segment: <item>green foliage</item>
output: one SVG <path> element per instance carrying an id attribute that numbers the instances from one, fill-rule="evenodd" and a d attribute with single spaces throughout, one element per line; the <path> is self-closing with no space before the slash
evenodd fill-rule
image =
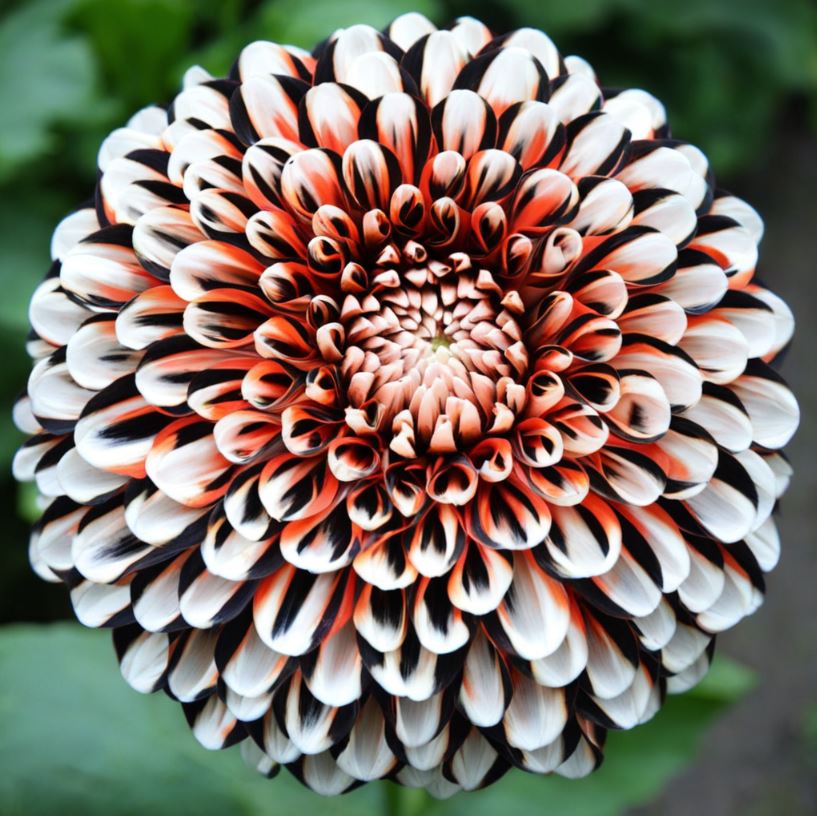
<path id="1" fill-rule="evenodd" d="M 4 111 L 0 124 L 0 181 L 10 178 L 21 165 L 42 155 L 55 144 L 52 127 L 55 123 L 80 122 L 93 102 L 94 64 L 87 41 L 80 36 L 66 36 L 58 27 L 59 14 L 67 7 L 69 0 L 42 0 L 22 7 L 7 17 L 0 27 L 0 110 Z"/>
<path id="2" fill-rule="evenodd" d="M 310 49 L 338 28 L 363 21 L 380 28 L 399 15 L 408 11 L 418 11 L 436 20 L 445 19 L 447 15 L 441 3 L 436 0 L 346 0 L 340 3 L 335 0 L 311 0 L 306 11 L 302 0 L 276 0 L 261 4 L 256 11 L 247 15 L 242 23 L 214 39 L 183 62 L 183 68 L 196 61 L 215 74 L 226 73 L 243 45 L 255 39 L 268 39 Z"/>
<path id="3" fill-rule="evenodd" d="M 433 18 L 444 16 L 440 4 L 432 0 L 366 0 L 349 0 L 341 4 L 333 0 L 312 0 L 309 14 L 298 13 L 302 7 L 302 0 L 279 0 L 263 6 L 259 19 L 262 29 L 270 32 L 272 36 L 280 36 L 283 41 L 310 48 L 322 40 L 339 27 L 363 20 L 381 29 L 397 16 L 408 11 L 417 11 Z"/>
<path id="4" fill-rule="evenodd" d="M 804 710 L 802 729 L 806 763 L 817 772 L 817 699 Z"/>
<path id="5" fill-rule="evenodd" d="M 284 772 L 274 782 L 265 779 L 244 765 L 236 748 L 218 756 L 202 749 L 190 734 L 177 704 L 160 695 L 139 698 L 119 677 L 108 636 L 70 624 L 46 626 L 10 626 L 0 630 L 0 717 L 4 725 L 4 738 L 0 743 L 0 811 L 7 816 L 47 816 L 51 814 L 188 816 L 220 816 L 224 814 L 294 816 L 313 811 L 339 816 L 379 812 L 384 799 L 404 815 L 455 816 L 467 809 L 469 816 L 492 816 L 509 810 L 572 816 L 613 816 L 649 799 L 692 758 L 709 719 L 752 687 L 752 674 L 720 657 L 709 676 L 699 687 L 683 697 L 673 698 L 651 723 L 632 732 L 611 735 L 607 762 L 594 776 L 579 782 L 554 777 L 544 778 L 516 772 L 479 794 L 464 794 L 442 802 L 427 800 L 423 794 L 372 784 L 341 798 L 323 799 L 305 790 Z"/>
<path id="6" fill-rule="evenodd" d="M 191 46 L 192 25 L 195 19 L 195 8 L 193 4 L 176 0 L 118 0 L 114 5 L 107 0 L 75 0 L 70 22 L 75 29 L 83 32 L 97 59 L 101 82 L 105 91 L 116 97 L 118 105 L 132 108 L 154 102 L 162 102 L 172 94 L 181 76 L 168 67 L 177 64 L 180 53 L 187 53 Z M 121 113 L 125 118 L 130 111 L 126 108 Z"/>

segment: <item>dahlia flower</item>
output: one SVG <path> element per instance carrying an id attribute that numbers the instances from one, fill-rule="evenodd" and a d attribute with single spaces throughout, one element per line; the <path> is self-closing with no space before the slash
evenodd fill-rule
<path id="1" fill-rule="evenodd" d="M 499 36 L 471 17 L 440 30 L 420 15 L 408 13 L 381 32 L 361 24 L 337 31 L 312 52 L 262 41 L 244 47 L 227 79 L 192 68 L 170 106 L 143 109 L 102 143 L 95 198 L 59 223 L 52 241 L 53 266 L 30 302 L 32 374 L 16 413 L 19 426 L 32 435 L 15 460 L 19 479 L 35 479 L 45 507 L 29 544 L 32 563 L 43 579 L 67 583 L 78 619 L 90 627 L 111 627 L 123 677 L 140 692 L 162 690 L 180 702 L 197 740 L 212 750 L 242 742 L 247 760 L 270 776 L 283 765 L 309 787 L 329 795 L 384 777 L 443 796 L 489 784 L 511 767 L 578 778 L 598 766 L 607 730 L 636 727 L 707 672 L 715 636 L 757 608 L 780 547 L 772 511 L 790 476 L 781 449 L 798 425 L 798 404 L 769 364 L 790 339 L 794 323 L 788 306 L 754 279 L 762 222 L 750 205 L 718 189 L 702 151 L 670 136 L 662 103 L 644 91 L 605 89 L 581 57 L 562 57 L 546 34 L 528 27 Z"/>

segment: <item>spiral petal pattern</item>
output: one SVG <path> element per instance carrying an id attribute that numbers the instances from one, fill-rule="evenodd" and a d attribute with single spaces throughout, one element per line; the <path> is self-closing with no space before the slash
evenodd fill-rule
<path id="1" fill-rule="evenodd" d="M 577 778 L 598 766 L 607 730 L 633 728 L 705 674 L 716 635 L 756 609 L 780 548 L 772 512 L 790 477 L 782 448 L 798 426 L 798 403 L 770 364 L 791 339 L 791 310 L 754 278 L 763 223 L 750 205 L 716 188 L 706 157 L 693 146 L 671 138 L 661 103 L 643 90 L 607 90 L 582 58 L 562 57 L 545 33 L 527 28 L 499 36 L 471 17 L 440 30 L 420 15 L 408 13 L 381 32 L 362 24 L 337 31 L 311 53 L 265 41 L 246 46 L 226 79 L 193 68 L 170 106 L 146 108 L 104 140 L 95 199 L 60 222 L 52 241 L 53 266 L 30 303 L 32 372 L 15 417 L 30 437 L 14 463 L 18 479 L 35 479 L 46 508 L 30 539 L 31 563 L 44 579 L 65 582 L 80 622 L 112 629 L 123 676 L 139 692 L 163 690 L 181 703 L 196 738 L 209 749 L 242 742 L 247 760 L 271 776 L 283 765 L 313 790 L 329 795 L 384 777 L 443 796 L 489 784 L 511 767 Z"/>

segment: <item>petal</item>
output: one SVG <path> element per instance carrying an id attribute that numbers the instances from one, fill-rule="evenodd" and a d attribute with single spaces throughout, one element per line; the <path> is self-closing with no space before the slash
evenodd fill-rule
<path id="1" fill-rule="evenodd" d="M 748 413 L 752 426 L 753 440 L 765 448 L 774 449 L 782 447 L 790 440 L 798 426 L 800 417 L 799 407 L 791 392 L 776 372 L 762 362 L 753 360 L 746 366 L 746 371 L 728 387 L 737 396 Z"/>
<path id="2" fill-rule="evenodd" d="M 587 639 L 584 621 L 575 599 L 570 600 L 570 620 L 565 638 L 556 650 L 546 656 L 532 660 L 530 666 L 532 677 L 541 686 L 559 688 L 566 686 L 578 677 L 585 669 L 588 657 Z"/>
<path id="3" fill-rule="evenodd" d="M 514 199 L 511 216 L 511 225 L 514 231 L 528 231 L 535 232 L 556 223 L 563 223 L 573 219 L 579 199 L 578 190 L 569 177 L 557 170 L 549 169 L 536 169 L 526 174 L 519 183 Z"/>
<path id="4" fill-rule="evenodd" d="M 418 572 L 408 557 L 404 543 L 405 522 L 394 516 L 386 527 L 379 529 L 376 533 L 365 538 L 363 550 L 355 557 L 353 564 L 355 572 L 366 582 L 384 591 L 396 590 L 409 586 L 415 582 Z"/>
<path id="5" fill-rule="evenodd" d="M 553 518 L 546 544 L 548 554 L 557 572 L 568 578 L 580 578 L 605 574 L 619 558 L 622 540 L 620 524 L 609 505 L 603 500 L 591 494 L 586 497 L 581 504 L 570 507 L 553 506 L 552 510 Z"/>
<path id="6" fill-rule="evenodd" d="M 307 570 L 313 573 L 331 573 L 351 563 L 361 546 L 360 533 L 350 522 L 344 503 L 338 503 L 332 511 L 324 516 L 314 516 L 285 524 L 281 532 L 280 546 L 283 557 L 300 570 Z"/>
<path id="7" fill-rule="evenodd" d="M 609 621 L 606 627 L 594 616 L 586 615 L 588 650 L 587 676 L 595 696 L 604 699 L 611 699 L 623 693 L 632 683 L 635 677 L 637 664 L 635 639 L 629 629 L 623 624 L 614 626 Z"/>
<path id="8" fill-rule="evenodd" d="M 452 604 L 463 611 L 476 615 L 483 615 L 495 610 L 511 585 L 513 574 L 512 559 L 508 553 L 483 547 L 472 541 L 468 543 L 453 569 L 448 582 L 448 595 Z"/>
<path id="9" fill-rule="evenodd" d="M 232 619 L 243 610 L 252 596 L 254 584 L 235 581 L 210 573 L 206 568 L 188 582 L 184 573 L 180 585 L 179 607 L 185 622 L 195 629 L 207 629 Z M 193 563 L 192 559 L 187 564 Z"/>
<path id="10" fill-rule="evenodd" d="M 459 693 L 459 702 L 469 720 L 477 726 L 487 728 L 495 725 L 500 722 L 508 706 L 512 694 L 511 677 L 499 653 L 479 628 L 471 643 L 465 663 L 463 677 Z"/>
<path id="11" fill-rule="evenodd" d="M 193 301 L 214 289 L 230 287 L 254 289 L 264 267 L 247 252 L 220 241 L 205 240 L 192 244 L 178 253 L 172 262 L 170 276 L 170 283 L 177 296 L 187 301 Z"/>
<path id="12" fill-rule="evenodd" d="M 270 459 L 264 467 L 258 483 L 258 496 L 263 507 L 272 518 L 278 521 L 291 521 L 321 515 L 334 505 L 337 499 L 339 487 L 338 482 L 327 469 L 326 459 L 322 457 L 303 458 L 285 452 Z"/>
<path id="13" fill-rule="evenodd" d="M 310 218 L 321 205 L 330 205 L 343 206 L 344 199 L 340 181 L 340 161 L 337 155 L 326 149 L 315 148 L 293 155 L 283 167 L 281 178 L 281 194 L 285 203 L 297 214 L 305 218 Z"/>
<path id="14" fill-rule="evenodd" d="M 450 774 L 465 791 L 472 791 L 490 784 L 501 776 L 508 767 L 507 763 L 498 756 L 497 752 L 489 741 L 483 737 L 477 729 L 471 729 L 468 735 L 450 760 Z"/>
<path id="15" fill-rule="evenodd" d="M 505 736 L 509 744 L 516 748 L 533 751 L 551 743 L 558 738 L 567 722 L 568 712 L 564 692 L 559 689 L 546 688 L 517 673 L 513 679 L 513 693 L 511 701 L 503 719 L 503 725 Z"/>
<path id="16" fill-rule="evenodd" d="M 362 109 L 367 103 L 366 98 L 350 86 L 329 82 L 325 82 L 309 88 L 300 103 L 300 139 L 304 144 L 328 149 L 342 155 L 347 146 L 357 139 L 359 121 Z"/>
<path id="17" fill-rule="evenodd" d="M 456 36 L 453 32 L 443 30 L 432 33 L 414 42 L 407 52 L 402 62 L 404 67 L 416 81 L 422 95 L 429 107 L 433 107 L 450 94 L 456 77 L 467 62 L 469 55 L 468 49 Z"/>
<path id="18" fill-rule="evenodd" d="M 467 160 L 477 151 L 494 145 L 496 137 L 496 117 L 485 99 L 471 90 L 459 89 L 453 91 L 435 106 L 431 113 L 432 128 L 441 151 L 454 151 Z"/>
<path id="19" fill-rule="evenodd" d="M 326 705 L 337 707 L 351 704 L 360 698 L 362 690 L 362 660 L 356 644 L 354 625 L 348 624 L 323 642 L 311 655 L 304 667 L 304 679 L 309 690 L 319 701 Z"/>
<path id="20" fill-rule="evenodd" d="M 119 579 L 151 551 L 151 547 L 135 537 L 125 523 L 125 515 L 121 497 L 116 497 L 101 505 L 91 508 L 83 518 L 71 543 L 71 553 L 74 566 L 86 578 L 97 583 L 113 583 Z"/>
<path id="21" fill-rule="evenodd" d="M 532 548 L 544 541 L 550 528 L 551 516 L 547 503 L 537 495 L 530 493 L 520 481 L 512 477 L 500 483 L 481 483 L 474 498 L 467 506 L 464 515 L 464 522 L 469 535 L 485 546 L 490 548 L 516 550 Z"/>
<path id="22" fill-rule="evenodd" d="M 711 480 L 702 492 L 688 499 L 686 503 L 694 515 L 716 539 L 728 543 L 739 541 L 753 529 L 758 503 L 758 495 L 756 486 L 744 466 L 728 453 L 722 451 L 719 456 L 718 466 Z"/>
<path id="23" fill-rule="evenodd" d="M 384 653 L 397 649 L 402 643 L 407 631 L 406 597 L 402 590 L 383 591 L 365 582 L 356 603 L 353 616 L 354 625 L 357 632 L 364 639 L 376 650 Z"/>
<path id="24" fill-rule="evenodd" d="M 283 560 L 278 547 L 277 534 L 257 541 L 249 540 L 243 536 L 230 525 L 227 518 L 216 511 L 211 518 L 207 528 L 207 532 L 201 544 L 200 553 L 209 573 L 232 582 L 240 582 L 253 577 L 268 574 L 281 565 Z"/>
<path id="25" fill-rule="evenodd" d="M 65 255 L 60 271 L 60 280 L 63 287 L 89 306 L 104 309 L 118 309 L 140 292 L 158 283 L 157 279 L 148 273 L 138 261 L 131 244 L 131 228 L 122 224 L 106 227 L 87 237 Z"/>
<path id="26" fill-rule="evenodd" d="M 120 310 L 115 319 L 116 339 L 125 347 L 137 350 L 144 349 L 152 343 L 183 332 L 183 314 L 186 302 L 177 296 L 171 286 L 155 286 L 137 295 Z"/>
<path id="27" fill-rule="evenodd" d="M 567 151 L 560 167 L 563 172 L 575 180 L 590 175 L 607 175 L 617 166 L 625 152 L 630 140 L 630 132 L 611 115 L 596 110 L 578 117 L 569 122 L 566 129 L 567 143 Z"/>
<path id="28" fill-rule="evenodd" d="M 150 693 L 163 687 L 171 653 L 168 635 L 161 633 L 142 632 L 126 644 L 121 641 L 116 644 L 120 667 L 123 677 L 132 688 L 143 693 Z M 117 634 L 123 631 L 117 629 Z"/>
<path id="29" fill-rule="evenodd" d="M 397 758 L 392 752 L 386 740 L 385 722 L 381 709 L 372 697 L 363 706 L 349 735 L 349 739 L 342 751 L 337 756 L 338 767 L 356 779 L 367 781 L 379 779 L 389 774 L 397 764 Z"/>
<path id="30" fill-rule="evenodd" d="M 250 145 L 263 138 L 276 137 L 291 139 L 298 139 L 298 103 L 308 89 L 309 85 L 293 77 L 256 74 L 245 79 L 237 88 L 231 97 L 230 112 L 233 129 L 244 144 Z"/>
<path id="31" fill-rule="evenodd" d="M 226 492 L 232 471 L 232 464 L 219 453 L 213 437 L 211 424 L 191 417 L 171 423 L 157 435 L 145 462 L 146 470 L 152 481 L 169 497 L 188 507 L 203 507 L 211 504 Z"/>
<path id="32" fill-rule="evenodd" d="M 529 51 L 522 47 L 510 46 L 489 51 L 471 60 L 460 72 L 455 82 L 454 89 L 469 88 L 477 92 L 500 116 L 511 104 L 532 100 L 541 100 L 547 98 L 548 88 L 548 76 L 540 61 Z"/>
<path id="33" fill-rule="evenodd" d="M 189 245 L 202 239 L 202 234 L 187 212 L 176 207 L 158 207 L 147 212 L 137 220 L 132 233 L 132 243 L 136 255 L 143 267 L 160 280 L 168 281 L 172 264 L 179 251 Z"/>
<path id="34" fill-rule="evenodd" d="M 386 155 L 391 154 L 397 158 L 402 172 L 402 178 L 408 182 L 417 182 L 430 150 L 431 124 L 428 111 L 416 98 L 405 93 L 390 93 L 371 102 L 364 108 L 360 123 L 360 136 L 373 140 L 387 149 Z"/>
<path id="35" fill-rule="evenodd" d="M 174 651 L 171 668 L 168 678 L 168 687 L 175 697 L 182 702 L 189 702 L 206 697 L 215 686 L 218 676 L 214 658 L 215 645 L 218 635 L 218 630 L 191 630 L 182 643 L 178 645 Z"/>
<path id="36" fill-rule="evenodd" d="M 416 635 L 423 647 L 437 654 L 448 654 L 462 648 L 470 640 L 470 631 L 461 611 L 450 604 L 446 589 L 446 580 L 423 578 L 418 584 L 414 601 L 412 621 Z"/>
<path id="37" fill-rule="evenodd" d="M 430 577 L 436 577 L 446 574 L 457 560 L 465 544 L 465 534 L 456 512 L 447 504 L 434 504 L 424 515 L 421 522 L 414 526 L 413 530 L 407 531 L 408 557 L 412 564 L 420 574 Z"/>
<path id="38" fill-rule="evenodd" d="M 377 208 L 387 209 L 394 189 L 402 182 L 402 171 L 398 159 L 391 150 L 368 138 L 350 143 L 343 155 L 342 162 L 342 174 L 346 192 L 362 210 L 366 211 Z"/>
<path id="39" fill-rule="evenodd" d="M 288 658 L 270 649 L 260 638 L 252 622 L 241 627 L 242 632 L 234 643 L 227 635 L 229 630 L 225 629 L 219 639 L 215 654 L 221 673 L 221 677 L 230 689 L 236 693 L 248 697 L 258 697 L 271 689 L 283 678 Z"/>
<path id="40" fill-rule="evenodd" d="M 562 643 L 567 633 L 570 619 L 568 596 L 562 584 L 549 577 L 536 563 L 532 556 L 526 553 L 515 553 L 514 558 L 514 568 L 513 581 L 497 611 L 496 617 L 499 627 L 492 627 L 491 634 L 494 639 L 498 638 L 505 649 L 527 660 L 535 660 L 553 653 Z"/>
<path id="41" fill-rule="evenodd" d="M 156 434 L 168 424 L 169 418 L 157 412 L 137 391 L 133 376 L 118 379 L 90 400 L 86 405 L 74 431 L 75 444 L 80 454 L 89 464 L 106 471 L 139 478 L 145 476 L 145 460 L 152 447 Z"/>
<path id="42" fill-rule="evenodd" d="M 338 573 L 313 574 L 286 564 L 258 586 L 253 601 L 253 614 L 256 627 L 261 638 L 271 649 L 283 654 L 298 656 L 309 652 L 333 626 L 339 627 L 349 613 L 341 614 L 348 605 L 343 596 L 348 595 L 347 588 L 352 586 Z"/>

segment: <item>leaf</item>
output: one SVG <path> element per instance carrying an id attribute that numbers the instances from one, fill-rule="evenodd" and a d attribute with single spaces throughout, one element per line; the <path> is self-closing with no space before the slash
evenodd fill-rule
<path id="1" fill-rule="evenodd" d="M 53 196 L 42 195 L 35 198 L 26 189 L 19 191 L 0 187 L 0 284 L 3 296 L 0 300 L 0 326 L 18 332 L 21 346 L 28 330 L 28 305 L 32 292 L 47 273 L 51 263 L 49 251 L 52 231 L 59 217 L 60 207 L 70 211 L 61 198 L 55 201 Z"/>
<path id="2" fill-rule="evenodd" d="M 808 704 L 803 714 L 802 739 L 804 746 L 806 758 L 810 765 L 817 768 L 817 700 Z"/>
<path id="3" fill-rule="evenodd" d="M 817 7 L 809 0 L 743 0 L 738 14 L 732 0 L 689 0 L 680 5 L 675 0 L 640 0 L 639 15 L 650 20 L 655 29 L 684 35 L 695 41 L 704 30 L 719 33 L 720 39 L 729 38 L 735 43 L 742 42 L 749 49 L 754 51 L 753 59 L 782 82 L 798 88 L 809 85 L 813 88 L 817 82 L 817 64 L 814 60 L 817 47 Z"/>
<path id="4" fill-rule="evenodd" d="M 186 55 L 190 48 L 196 13 L 196 4 L 182 0 L 119 0 L 115 3 L 105 0 L 74 0 L 75 8 L 70 19 L 89 39 L 101 67 L 101 74 L 126 116 L 138 108 L 150 103 L 164 103 L 176 90 L 181 75 L 171 69 L 182 55 Z"/>
<path id="5" fill-rule="evenodd" d="M 376 28 L 381 29 L 398 16 L 409 11 L 416 11 L 440 23 L 441 9 L 435 0 L 347 0 L 341 4 L 333 0 L 312 0 L 308 5 L 299 0 L 278 0 L 278 2 L 266 4 L 259 18 L 259 25 L 269 38 L 311 49 L 339 28 L 363 22 Z"/>
<path id="6" fill-rule="evenodd" d="M 40 516 L 43 512 L 43 508 L 40 503 L 40 497 L 34 482 L 28 482 L 26 483 L 20 483 L 17 488 L 17 516 L 22 520 L 32 525 Z"/>
<path id="7" fill-rule="evenodd" d="M 16 166 L 41 156 L 52 146 L 52 128 L 55 123 L 81 120 L 90 101 L 94 80 L 93 57 L 87 45 L 79 36 L 65 34 L 61 29 L 61 20 L 71 0 L 40 0 L 21 7 L 7 16 L 0 24 L 0 109 L 3 113 L 0 123 L 0 180 L 8 177 Z"/>
<path id="8" fill-rule="evenodd" d="M 45 626 L 17 625 L 0 629 L 0 713 L 5 737 L 0 742 L 0 811 L 6 816 L 49 816 L 55 812 L 91 815 L 220 816 L 224 814 L 298 816 L 311 812 L 340 816 L 378 811 L 381 800 L 399 801 L 401 812 L 437 816 L 461 814 L 465 808 L 470 816 L 508 812 L 541 812 L 542 805 L 562 816 L 613 816 L 656 795 L 666 781 L 690 761 L 709 721 L 728 703 L 746 690 L 750 681 L 747 671 L 719 657 L 707 682 L 681 698 L 672 698 L 654 721 L 631 732 L 611 735 L 606 765 L 589 779 L 574 781 L 515 773 L 482 792 L 458 796 L 445 802 L 429 802 L 409 790 L 397 796 L 389 785 L 369 785 L 346 796 L 327 799 L 312 794 L 284 773 L 271 782 L 244 765 L 234 748 L 216 755 L 201 748 L 189 732 L 178 705 L 161 695 L 141 698 L 120 678 L 107 634 L 64 623 Z"/>
<path id="9" fill-rule="evenodd" d="M 382 28 L 403 12 L 418 11 L 437 23 L 444 22 L 452 15 L 439 0 L 349 0 L 340 4 L 334 0 L 313 0 L 307 4 L 297 0 L 277 0 L 262 5 L 256 14 L 243 24 L 227 29 L 194 55 L 194 59 L 183 61 L 183 68 L 196 61 L 216 75 L 226 73 L 242 47 L 253 40 L 264 39 L 299 46 L 310 50 L 339 28 L 359 23 L 365 23 L 377 28 Z"/>
<path id="10" fill-rule="evenodd" d="M 757 684 L 757 676 L 752 670 L 723 655 L 717 655 L 710 671 L 698 685 L 687 696 L 724 703 L 730 703 L 739 699 L 752 690 Z"/>
<path id="11" fill-rule="evenodd" d="M 516 13 L 520 20 L 519 25 L 528 25 L 540 27 L 552 37 L 565 33 L 582 32 L 595 30 L 610 19 L 615 13 L 632 5 L 632 0 L 574 0 L 570 2 L 546 3 L 536 4 L 526 0 L 506 0 L 504 5 Z"/>
<path id="12" fill-rule="evenodd" d="M 321 799 L 284 775 L 271 782 L 244 764 L 235 748 L 218 754 L 206 751 L 191 736 L 180 707 L 163 695 L 140 697 L 120 678 L 108 633 L 83 629 L 74 623 L 43 626 L 17 625 L 0 629 L 0 719 L 3 723 L 3 738 L 0 742 L 0 812 L 7 816 L 51 816 L 58 813 L 92 816 L 226 816 L 260 816 L 273 812 L 280 816 L 300 816 L 311 811 L 336 816 L 373 812 L 382 793 L 373 786 L 336 799 Z"/>

